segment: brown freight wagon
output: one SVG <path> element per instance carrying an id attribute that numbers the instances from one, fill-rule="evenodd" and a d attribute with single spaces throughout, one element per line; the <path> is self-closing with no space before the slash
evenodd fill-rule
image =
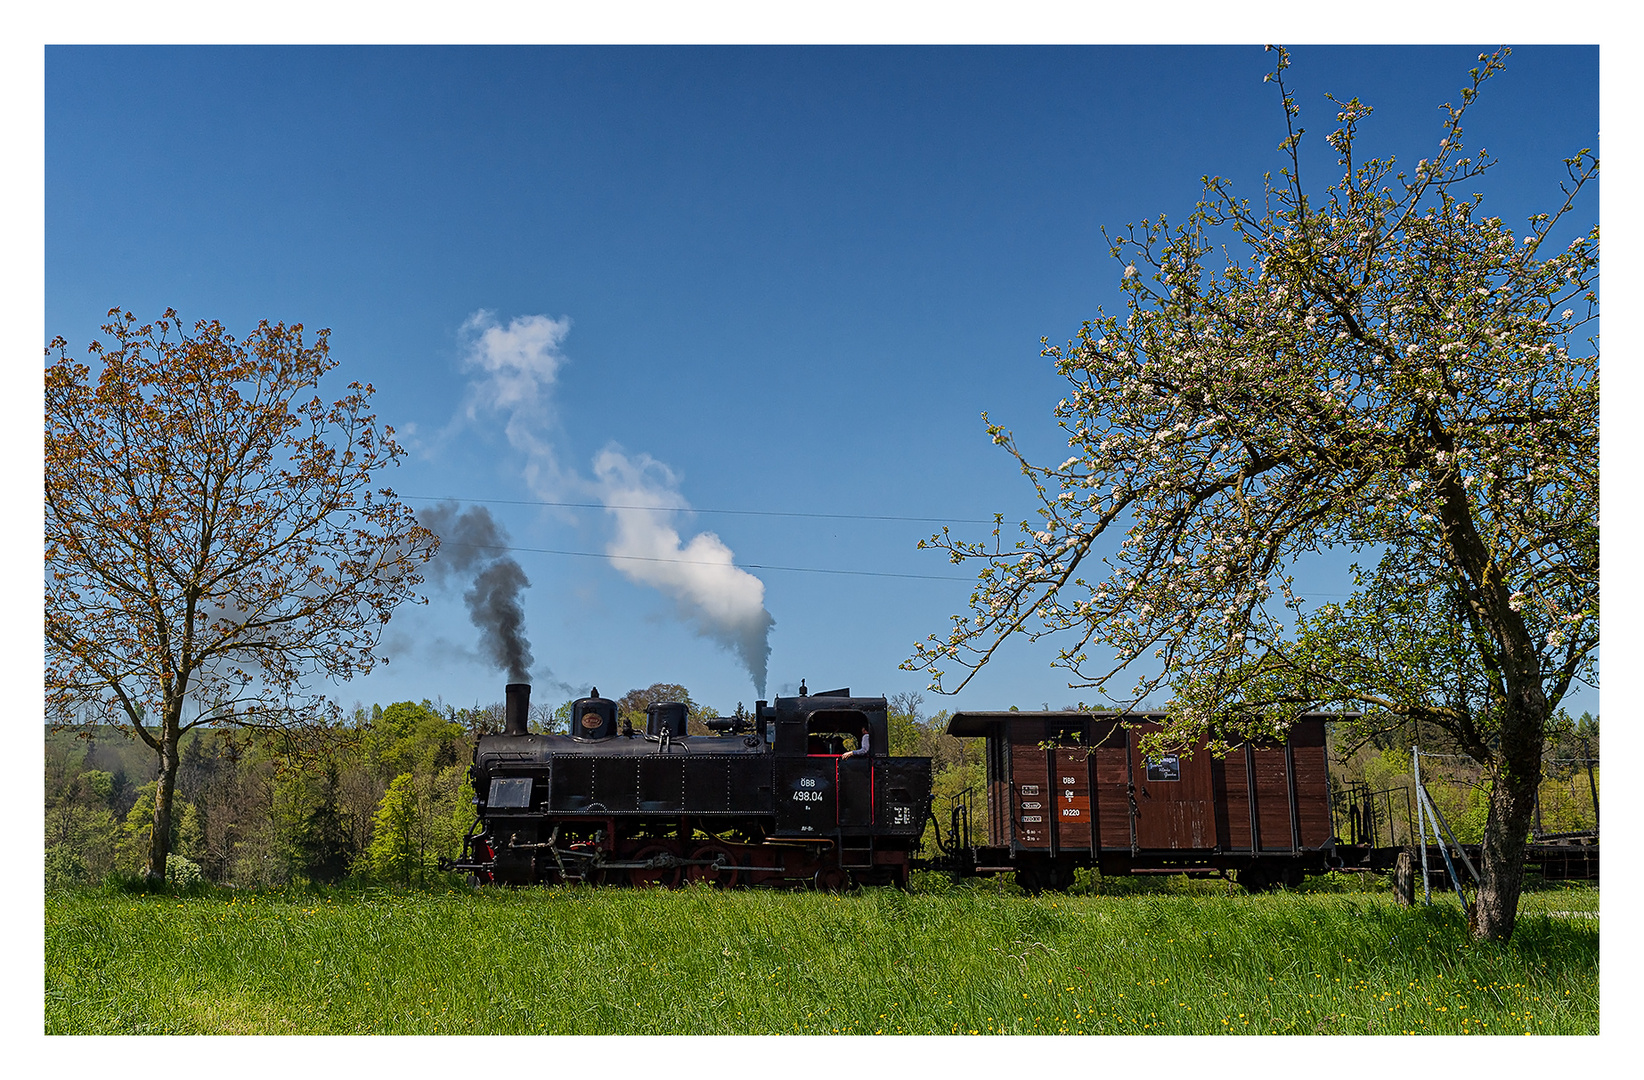
<path id="1" fill-rule="evenodd" d="M 1293 725 L 1284 743 L 1247 743 L 1217 757 L 1200 745 L 1192 755 L 1143 755 L 1140 738 L 1158 729 L 1164 713 L 1064 712 L 959 712 L 951 718 L 947 733 L 986 739 L 988 843 L 973 845 L 965 829 L 969 813 L 956 806 L 952 847 L 962 876 L 1015 872 L 1017 881 L 1030 891 L 1070 888 L 1077 867 L 1098 867 L 1102 874 L 1173 873 L 1232 875 L 1253 892 L 1339 866 L 1332 823 L 1324 724 L 1337 714 L 1307 714 Z"/>

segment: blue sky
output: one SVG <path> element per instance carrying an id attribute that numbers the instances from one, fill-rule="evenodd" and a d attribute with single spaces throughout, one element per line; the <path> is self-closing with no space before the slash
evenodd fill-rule
<path id="1" fill-rule="evenodd" d="M 83 348 L 110 307 L 220 320 L 242 334 L 262 318 L 330 328 L 341 377 L 374 383 L 379 413 L 411 450 L 390 483 L 417 508 L 443 496 L 486 508 L 506 530 L 531 584 L 523 599 L 540 701 L 676 681 L 721 711 L 759 696 L 725 629 L 705 632 L 701 592 L 716 582 L 750 590 L 772 617 L 767 695 L 847 685 L 860 694 L 923 690 L 925 679 L 896 665 L 965 606 L 971 574 L 914 545 L 945 521 L 978 537 L 995 511 L 1014 522 L 1032 512 L 1031 489 L 983 432 L 983 409 L 1041 458 L 1061 458 L 1049 412 L 1062 393 L 1038 340 L 1064 341 L 1119 292 L 1100 231 L 1159 213 L 1185 218 L 1207 172 L 1227 176 L 1253 197 L 1285 131 L 1260 46 L 1043 48 L 516 47 L 284 48 L 48 47 L 45 65 L 45 330 Z M 1550 205 L 1568 153 L 1598 144 L 1598 48 L 1519 47 L 1472 112 L 1466 136 L 1501 161 L 1482 185 L 1487 210 L 1515 223 Z M 1295 47 L 1288 77 L 1311 133 L 1313 180 L 1329 179 L 1322 136 L 1334 125 L 1327 92 L 1372 103 L 1362 145 L 1412 161 L 1432 154 L 1443 102 L 1455 100 L 1483 44 L 1434 47 Z M 504 676 L 485 658 L 456 590 L 395 616 L 378 674 L 332 690 L 345 705 L 427 698 L 463 705 L 500 700 Z M 957 699 L 926 694 L 925 709 L 1061 706 L 1078 700 L 1048 645 L 1011 647 Z M 660 527 L 686 543 L 712 532 L 742 570 L 705 582 L 600 557 L 612 543 L 647 552 Z M 617 491 L 692 511 L 627 517 L 599 508 L 539 505 L 610 502 Z M 1333 566 L 1304 583 L 1322 598 L 1346 591 Z M 1596 692 L 1570 703 L 1598 712 Z"/>

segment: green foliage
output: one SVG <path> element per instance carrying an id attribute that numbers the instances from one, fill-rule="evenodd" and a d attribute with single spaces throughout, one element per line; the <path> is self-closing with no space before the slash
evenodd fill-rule
<path id="1" fill-rule="evenodd" d="M 88 878 L 86 863 L 76 847 L 63 843 L 50 845 L 46 850 L 44 864 L 44 881 L 47 890 L 56 890 L 84 884 Z"/>
<path id="2" fill-rule="evenodd" d="M 282 827 L 279 833 L 282 856 L 296 874 L 312 882 L 333 883 L 344 877 L 356 853 L 340 801 L 339 767 L 334 760 L 327 760 L 318 776 L 304 771 L 287 776 L 276 788 L 276 812 Z"/>
<path id="3" fill-rule="evenodd" d="M 1545 779 L 1540 787 L 1541 829 L 1547 833 L 1566 833 L 1596 830 L 1599 817 L 1592 796 L 1595 787 L 1601 792 L 1601 771 L 1595 764 L 1590 781 L 1585 769 L 1563 770 Z"/>
<path id="4" fill-rule="evenodd" d="M 657 683 L 645 688 L 630 690 L 616 701 L 619 721 L 630 724 L 636 731 L 645 732 L 648 720 L 647 710 L 650 706 L 665 702 L 678 702 L 687 705 L 687 733 L 691 735 L 705 735 L 710 733 L 704 722 L 719 715 L 713 707 L 696 702 L 684 685 Z M 562 707 L 563 717 L 556 713 L 556 719 L 564 719 L 564 730 L 569 730 L 570 702 Z"/>
<path id="5" fill-rule="evenodd" d="M 45 822 L 48 881 L 54 873 L 60 882 L 68 880 L 89 880 L 98 878 L 114 867 L 120 827 L 110 810 L 85 806 L 74 802 L 64 802 L 46 809 Z"/>
<path id="6" fill-rule="evenodd" d="M 414 777 L 419 807 L 418 842 L 423 847 L 422 874 L 440 857 L 456 855 L 474 815 L 466 775 L 472 744 L 465 722 L 501 708 L 462 712 L 425 701 L 357 709 L 350 725 L 317 725 L 304 742 L 249 730 L 207 729 L 190 732 L 182 741 L 169 849 L 197 866 L 205 882 L 248 888 L 276 887 L 294 881 L 329 883 L 344 879 L 372 842 L 374 817 L 393 779 L 406 773 Z M 45 752 L 47 873 L 54 887 L 100 882 L 112 872 L 141 874 L 149 854 L 156 781 L 133 787 L 125 779 L 127 767 L 150 767 L 147 756 L 111 729 L 86 740 L 48 731 Z"/>
<path id="7" fill-rule="evenodd" d="M 141 872 L 147 860 L 153 828 L 154 810 L 154 798 L 157 782 L 152 781 L 138 788 L 135 802 L 124 818 L 118 839 L 117 860 L 120 869 L 134 873 Z"/>
<path id="8" fill-rule="evenodd" d="M 414 777 L 409 773 L 401 773 L 390 785 L 384 795 L 373 820 L 373 839 L 356 868 L 365 874 L 379 879 L 409 884 L 423 864 L 417 826 L 419 817 Z"/>
<path id="9" fill-rule="evenodd" d="M 197 857 L 203 849 L 204 839 L 204 820 L 197 806 L 192 803 L 184 803 L 180 815 L 173 814 L 179 818 L 175 830 L 175 842 L 172 849 L 176 854 L 189 858 Z M 166 872 L 170 873 L 169 855 Z"/>
<path id="10" fill-rule="evenodd" d="M 927 725 L 921 721 L 919 710 L 923 696 L 914 692 L 894 695 L 889 701 L 888 720 L 888 753 L 892 756 L 925 756 L 921 752 Z"/>
<path id="11" fill-rule="evenodd" d="M 419 704 L 400 702 L 374 710 L 365 741 L 367 758 L 377 776 L 387 781 L 403 773 L 429 774 L 456 760 L 458 743 L 464 734 L 463 727 L 448 716 L 443 716 L 431 702 L 425 700 Z"/>
<path id="12" fill-rule="evenodd" d="M 81 797 L 87 801 L 106 806 L 112 796 L 114 788 L 114 776 L 109 772 L 93 769 L 80 774 L 76 780 Z"/>
<path id="13" fill-rule="evenodd" d="M 932 788 L 932 807 L 935 821 L 928 829 L 923 841 L 926 850 L 935 851 L 935 828 L 939 827 L 943 838 L 947 839 L 954 820 L 952 814 L 960 796 L 967 791 L 971 792 L 968 822 L 971 843 L 978 845 L 990 843 L 987 817 L 985 764 L 980 760 L 962 764 L 954 764 L 935 773 Z"/>
<path id="14" fill-rule="evenodd" d="M 1389 748 L 1381 751 L 1364 768 L 1364 779 L 1373 791 L 1384 790 L 1396 786 L 1404 786 L 1413 782 L 1411 775 L 1411 758 L 1410 753 Z"/>
<path id="15" fill-rule="evenodd" d="M 371 879 L 408 885 L 427 881 L 436 871 L 439 857 L 457 854 L 462 836 L 474 817 L 467 799 L 466 766 L 452 765 L 433 776 L 419 777 L 410 773 L 400 774 L 385 792 L 373 818 L 371 842 L 354 867 L 356 871 Z"/>
<path id="16" fill-rule="evenodd" d="M 181 855 L 172 854 L 167 857 L 165 877 L 167 885 L 174 889 L 185 890 L 202 884 L 204 880 L 199 865 Z"/>

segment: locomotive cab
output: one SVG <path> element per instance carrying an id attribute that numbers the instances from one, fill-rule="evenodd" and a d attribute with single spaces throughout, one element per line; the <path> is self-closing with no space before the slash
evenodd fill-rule
<path id="1" fill-rule="evenodd" d="M 874 846 L 893 836 L 904 846 L 921 832 L 930 783 L 928 759 L 891 758 L 888 753 L 888 704 L 883 697 L 852 697 L 848 688 L 792 698 L 778 697 L 769 711 L 776 724 L 776 835 L 808 839 L 835 838 L 843 851 L 859 850 L 863 859 L 872 859 Z"/>
<path id="2" fill-rule="evenodd" d="M 888 746 L 888 725 L 887 706 L 884 698 L 853 698 L 848 688 L 791 698 L 778 698 L 774 709 L 776 734 L 775 751 L 778 757 L 841 757 L 862 746 L 866 740 L 868 757 L 885 758 Z"/>

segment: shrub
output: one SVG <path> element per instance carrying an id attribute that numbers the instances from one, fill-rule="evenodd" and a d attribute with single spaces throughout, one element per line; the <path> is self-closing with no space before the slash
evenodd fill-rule
<path id="1" fill-rule="evenodd" d="M 44 864 L 45 887 L 49 890 L 68 888 L 85 882 L 87 875 L 85 864 L 77 852 L 65 844 L 56 844 L 46 850 Z"/>
<path id="2" fill-rule="evenodd" d="M 167 858 L 165 878 L 167 885 L 176 889 L 187 889 L 202 883 L 204 879 L 200 866 L 182 855 L 170 854 Z"/>

